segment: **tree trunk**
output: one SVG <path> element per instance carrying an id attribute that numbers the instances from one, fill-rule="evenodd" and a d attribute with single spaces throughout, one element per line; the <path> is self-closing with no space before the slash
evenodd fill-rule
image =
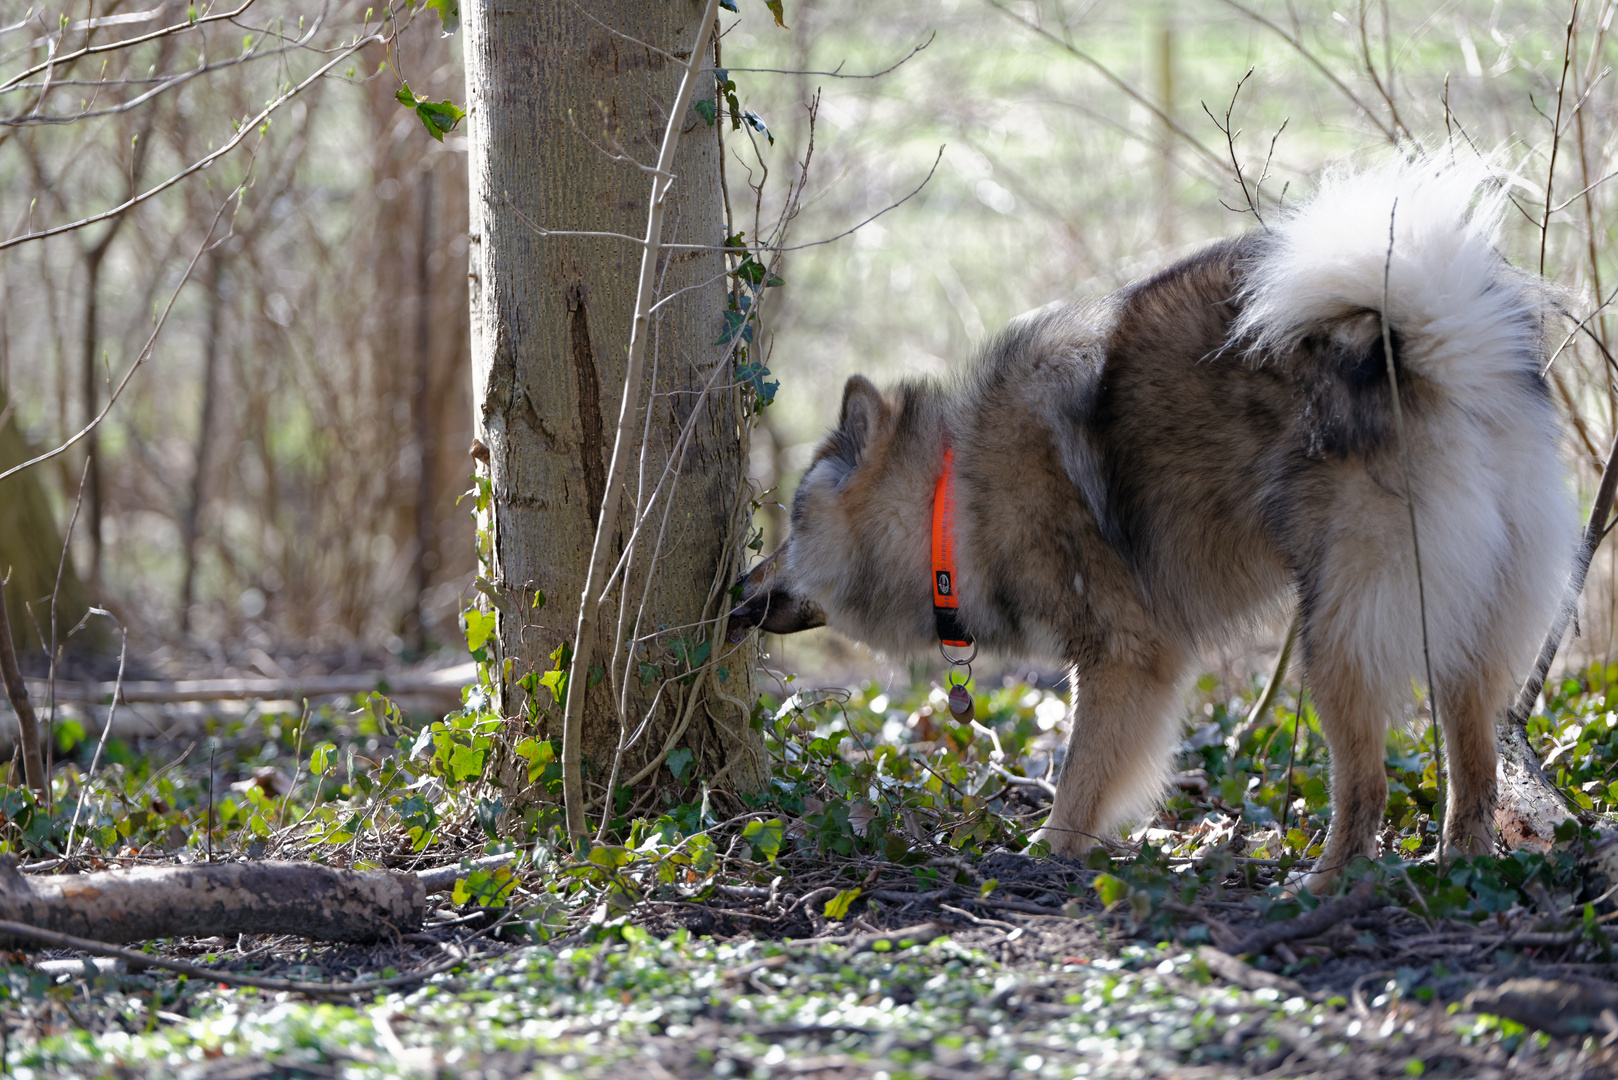
<path id="1" fill-rule="evenodd" d="M 655 160 L 680 71 L 667 57 L 713 47 L 696 0 L 622 0 L 590 7 L 597 23 L 572 4 L 504 9 L 476 0 L 465 9 L 471 181 L 470 267 L 475 411 L 492 487 L 485 572 L 499 624 L 494 646 L 509 745 L 530 732 L 560 748 L 562 708 L 547 688 L 522 689 L 524 675 L 556 669 L 552 653 L 571 635 L 603 496 L 627 353 L 641 247 L 631 239 L 542 235 L 543 228 L 644 236 L 650 184 L 641 168 Z M 610 564 L 617 564 L 640 518 L 629 574 L 617 577 L 603 606 L 583 719 L 584 788 L 599 814 L 621 735 L 618 699 L 631 730 L 650 720 L 623 758 L 619 785 L 714 783 L 721 790 L 755 790 L 768 779 L 768 758 L 750 720 L 757 646 L 725 647 L 721 627 L 749 519 L 745 466 L 750 427 L 724 346 L 725 264 L 719 251 L 668 251 L 659 269 L 660 297 L 681 293 L 655 314 L 636 430 L 647 432 L 644 457 L 632 457 L 612 538 Z M 719 245 L 726 236 L 716 132 L 693 110 L 684 117 L 663 242 Z M 539 795 L 518 796 L 522 774 L 507 764 L 509 808 Z M 669 763 L 658 765 L 669 748 L 686 748 Z M 713 99 L 712 83 L 703 83 L 697 99 Z"/>
<path id="2" fill-rule="evenodd" d="M 47 649 L 50 632 L 49 608 L 62 558 L 62 539 L 40 479 L 40 470 L 34 467 L 0 483 L 0 580 L 10 574 L 8 614 L 12 638 L 19 652 Z M 34 456 L 13 413 L 9 413 L 5 388 L 0 386 L 0 473 Z M 63 635 L 81 619 L 88 608 L 84 587 L 75 573 L 71 558 L 62 567 L 62 580 L 58 600 L 57 621 Z"/>

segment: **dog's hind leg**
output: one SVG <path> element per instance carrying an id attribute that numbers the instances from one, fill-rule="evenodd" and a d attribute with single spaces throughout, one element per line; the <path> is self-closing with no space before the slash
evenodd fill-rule
<path id="1" fill-rule="evenodd" d="M 1504 706 L 1513 684 L 1506 664 L 1483 661 L 1451 678 L 1435 674 L 1440 690 L 1439 700 L 1449 787 L 1444 822 L 1444 844 L 1453 854 L 1492 855 L 1495 849 L 1494 815 L 1497 803 L 1497 766 L 1496 715 Z"/>
<path id="2" fill-rule="evenodd" d="M 1307 622 L 1304 631 L 1308 657 L 1307 687 L 1315 702 L 1330 757 L 1330 784 L 1331 816 L 1323 852 L 1305 883 L 1315 893 L 1323 892 L 1334 883 L 1341 870 L 1357 856 L 1376 856 L 1377 834 L 1386 805 L 1387 783 L 1384 765 L 1384 746 L 1389 717 L 1388 698 L 1353 652 L 1310 640 Z"/>
<path id="3" fill-rule="evenodd" d="M 1179 731 L 1177 706 L 1189 658 L 1183 650 L 1172 646 L 1137 647 L 1128 658 L 1116 658 L 1074 669 L 1072 728 L 1050 818 L 1032 840 L 1047 843 L 1052 853 L 1071 857 L 1085 854 L 1109 828 L 1132 814 L 1148 809 L 1159 795 Z"/>

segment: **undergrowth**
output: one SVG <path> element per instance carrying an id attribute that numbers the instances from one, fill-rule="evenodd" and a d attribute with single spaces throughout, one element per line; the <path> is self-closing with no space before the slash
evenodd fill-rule
<path id="1" fill-rule="evenodd" d="M 86 775 L 96 747 L 71 720 L 56 727 L 60 759 L 49 804 L 19 785 L 0 786 L 0 846 L 29 862 L 70 858 L 79 868 L 176 858 L 305 857 L 339 865 L 417 868 L 517 848 L 530 871 L 471 871 L 457 898 L 521 909 L 532 936 L 541 940 L 589 918 L 621 917 L 645 899 L 702 899 L 719 885 L 791 888 L 795 873 L 841 865 L 849 882 L 823 909 L 829 918 L 848 911 L 872 865 L 908 870 L 919 889 L 944 881 L 982 886 L 949 864 L 999 850 L 1041 852 L 1027 840 L 1047 809 L 1063 753 L 1065 706 L 1055 691 L 1008 680 L 1001 686 L 974 685 L 975 717 L 957 723 L 937 685 L 804 691 L 761 703 L 764 731 L 775 766 L 769 790 L 742 794 L 713 789 L 676 755 L 662 774 L 664 806 L 651 815 L 613 820 L 604 843 L 570 845 L 560 836 L 557 747 L 528 738 L 516 747 L 531 781 L 552 794 L 512 824 L 491 774 L 500 722 L 487 682 L 467 688 L 463 709 L 416 728 L 383 693 L 368 694 L 353 707 L 253 715 L 224 724 L 165 764 L 110 739 L 94 776 Z M 1248 716 L 1254 689 L 1228 696 L 1211 676 L 1195 686 L 1172 786 L 1155 817 L 1107 840 L 1086 860 L 1099 896 L 1142 921 L 1165 921 L 1161 899 L 1234 883 L 1280 897 L 1288 874 L 1319 854 L 1329 816 L 1326 751 L 1313 707 L 1284 690 L 1265 716 Z M 1487 917 L 1546 889 L 1572 903 L 1582 897 L 1572 854 L 1565 852 L 1435 862 L 1438 785 L 1425 726 L 1390 732 L 1385 759 L 1390 789 L 1381 861 L 1369 869 L 1432 917 Z M 1556 783 L 1584 820 L 1565 825 L 1560 840 L 1574 841 L 1618 805 L 1618 665 L 1596 666 L 1557 684 L 1529 731 Z M 1306 892 L 1276 900 L 1278 914 L 1315 902 Z"/>

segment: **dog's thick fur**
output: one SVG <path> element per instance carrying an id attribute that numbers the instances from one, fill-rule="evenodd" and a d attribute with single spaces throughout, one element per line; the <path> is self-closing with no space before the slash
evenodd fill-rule
<path id="1" fill-rule="evenodd" d="M 935 649 L 929 554 L 931 502 L 946 439 L 956 458 L 960 618 L 986 650 L 1053 658 L 1073 666 L 1073 729 L 1053 809 L 1041 836 L 1057 854 L 1080 855 L 1110 826 L 1151 806 L 1177 740 L 1183 682 L 1200 647 L 1298 604 L 1305 671 L 1331 753 L 1331 822 L 1317 884 L 1358 854 L 1373 854 L 1387 791 L 1382 754 L 1387 726 L 1409 714 L 1412 685 L 1425 683 L 1415 563 L 1381 324 L 1391 213 L 1394 223 L 1387 303 L 1417 514 L 1432 663 L 1451 772 L 1444 840 L 1460 852 L 1492 851 L 1496 764 L 1495 724 L 1559 597 L 1575 542 L 1570 487 L 1559 460 L 1559 424 L 1542 374 L 1553 302 L 1542 282 L 1512 269 L 1495 249 L 1504 198 L 1486 175 L 1422 161 L 1334 179 L 1274 231 L 1222 242 L 1093 304 L 1051 306 L 1013 322 L 956 388 L 911 380 L 884 394 L 858 375 L 847 382 L 838 428 L 822 443 L 795 496 L 790 540 L 747 578 L 731 626 L 787 632 L 825 623 L 893 654 Z"/>

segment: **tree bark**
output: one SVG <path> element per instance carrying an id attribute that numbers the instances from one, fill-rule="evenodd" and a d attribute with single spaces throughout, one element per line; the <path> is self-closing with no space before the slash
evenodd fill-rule
<path id="1" fill-rule="evenodd" d="M 604 232 L 638 238 L 645 230 L 650 177 L 625 158 L 648 165 L 656 158 L 681 67 L 663 54 L 687 57 L 694 42 L 712 48 L 696 0 L 622 0 L 592 7 L 595 22 L 571 4 L 506 10 L 475 0 L 465 11 L 469 111 L 474 398 L 480 440 L 488 449 L 492 493 L 486 573 L 496 612 L 501 704 L 511 740 L 531 732 L 560 746 L 562 708 L 545 688 L 530 703 L 518 680 L 557 667 L 550 654 L 571 635 L 603 496 L 628 347 L 641 247 L 631 239 L 542 235 L 540 229 Z M 717 245 L 715 251 L 669 251 L 659 267 L 660 296 L 687 289 L 654 315 L 636 432 L 648 431 L 643 462 L 633 457 L 612 535 L 609 568 L 620 561 L 640 510 L 647 511 L 627 578 L 620 574 L 601 611 L 583 717 L 584 787 L 600 808 L 620 737 L 619 695 L 632 728 L 650 716 L 647 732 L 624 754 L 622 779 L 664 783 L 711 778 L 730 790 L 756 789 L 769 775 L 761 738 L 750 726 L 756 645 L 729 650 L 719 631 L 748 523 L 745 466 L 750 427 L 720 345 L 725 305 L 722 198 L 717 140 L 694 110 L 685 115 L 663 241 Z M 677 778 L 655 764 L 670 746 L 685 746 L 694 756 Z M 514 794 L 522 787 L 513 768 L 503 777 Z M 655 505 L 647 497 L 669 470 Z M 711 82 L 697 96 L 713 99 Z"/>

